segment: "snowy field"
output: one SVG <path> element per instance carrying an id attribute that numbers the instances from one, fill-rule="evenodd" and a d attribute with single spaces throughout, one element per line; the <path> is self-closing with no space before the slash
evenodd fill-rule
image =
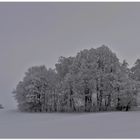
<path id="1" fill-rule="evenodd" d="M 0 138 L 140 138 L 140 111 L 122 112 L 100 113 L 22 113 L 15 110 L 0 110 Z"/>

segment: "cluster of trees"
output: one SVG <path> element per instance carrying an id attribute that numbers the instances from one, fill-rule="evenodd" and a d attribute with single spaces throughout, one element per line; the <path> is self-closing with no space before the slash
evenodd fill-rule
<path id="1" fill-rule="evenodd" d="M 128 63 L 124 60 L 121 64 L 115 53 L 114 53 L 106 46 L 104 45 L 96 49 L 92 48 L 88 50 L 86 49 L 79 52 L 76 56 L 72 57 L 60 57 L 54 69 L 48 69 L 44 66 L 35 66 L 28 69 L 23 80 L 19 82 L 16 88 L 13 92 L 18 103 L 18 108 L 22 111 L 47 112 L 54 112 L 59 111 L 66 112 L 84 112 L 103 111 L 120 110 L 124 110 L 128 111 L 131 107 L 137 105 L 137 97 L 139 92 L 140 84 L 140 60 L 137 60 L 133 68 L 128 68 Z"/>

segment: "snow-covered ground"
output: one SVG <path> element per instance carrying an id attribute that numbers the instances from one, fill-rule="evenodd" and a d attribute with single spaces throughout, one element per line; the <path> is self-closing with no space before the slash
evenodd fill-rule
<path id="1" fill-rule="evenodd" d="M 22 113 L 15 110 L 0 110 L 0 138 L 140 138 L 140 111 L 122 112 L 99 113 Z"/>

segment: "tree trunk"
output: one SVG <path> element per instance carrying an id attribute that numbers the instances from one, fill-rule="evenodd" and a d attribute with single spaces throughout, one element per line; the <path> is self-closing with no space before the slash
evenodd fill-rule
<path id="1" fill-rule="evenodd" d="M 70 89 L 70 111 L 75 111 L 74 101 L 72 95 L 73 97 L 73 91 L 71 87 Z"/>
<path id="2" fill-rule="evenodd" d="M 92 101 L 89 88 L 86 88 L 85 91 L 85 111 L 90 111 L 91 107 Z"/>

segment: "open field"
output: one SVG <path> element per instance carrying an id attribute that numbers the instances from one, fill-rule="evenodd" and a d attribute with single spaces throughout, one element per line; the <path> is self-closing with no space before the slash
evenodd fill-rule
<path id="1" fill-rule="evenodd" d="M 0 138 L 140 138 L 140 111 L 122 112 L 97 113 L 22 113 L 15 110 L 0 110 Z"/>

